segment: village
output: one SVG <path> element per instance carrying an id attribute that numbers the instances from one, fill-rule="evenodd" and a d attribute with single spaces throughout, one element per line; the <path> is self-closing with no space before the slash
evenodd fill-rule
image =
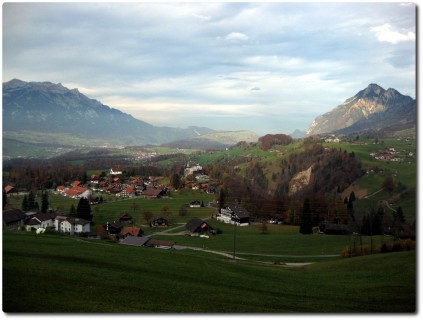
<path id="1" fill-rule="evenodd" d="M 35 209 L 27 210 L 15 209 L 3 210 L 3 228 L 9 230 L 22 230 L 39 234 L 51 231 L 76 236 L 98 239 L 111 239 L 123 244 L 161 248 L 173 248 L 176 242 L 157 240 L 152 238 L 153 233 L 146 234 L 141 225 L 136 225 L 134 217 L 126 211 L 120 212 L 113 221 L 108 221 L 103 224 L 97 224 L 93 221 L 65 213 L 55 209 L 49 208 L 45 213 Z M 110 168 L 110 173 L 103 175 L 91 175 L 84 185 L 81 181 L 73 181 L 65 185 L 60 185 L 50 192 L 56 195 L 87 202 L 91 207 L 104 202 L 103 196 L 113 196 L 117 201 L 127 200 L 138 197 L 145 199 L 169 198 L 171 186 L 157 182 L 162 181 L 162 177 L 126 177 L 120 168 Z M 229 205 L 221 208 L 215 201 L 206 204 L 202 201 L 194 200 L 185 205 L 190 208 L 213 207 L 215 211 L 211 218 L 223 223 L 244 226 L 250 225 L 251 214 L 244 208 L 238 205 Z M 200 164 L 184 169 L 184 176 L 189 178 L 182 187 L 208 194 L 215 194 L 217 190 L 216 186 L 212 185 L 208 176 L 203 173 Z M 206 220 L 195 217 L 186 222 L 183 235 L 197 237 L 206 237 L 218 235 L 221 231 L 212 227 Z M 154 215 L 148 219 L 148 228 L 153 228 L 160 231 L 165 230 L 172 226 L 167 216 Z M 4 194 L 9 197 L 16 197 L 20 195 L 11 185 L 4 187 Z M 27 194 L 21 194 L 26 198 Z"/>

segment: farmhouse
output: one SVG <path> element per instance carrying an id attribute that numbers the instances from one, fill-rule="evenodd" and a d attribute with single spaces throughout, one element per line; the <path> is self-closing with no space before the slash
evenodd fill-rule
<path id="1" fill-rule="evenodd" d="M 3 229 L 14 230 L 20 230 L 24 225 L 25 220 L 26 216 L 21 209 L 11 209 L 3 211 Z"/>
<path id="2" fill-rule="evenodd" d="M 119 217 L 119 222 L 124 223 L 124 222 L 131 223 L 133 222 L 133 217 L 129 214 L 126 212 L 122 212 Z"/>
<path id="3" fill-rule="evenodd" d="M 207 223 L 204 221 L 198 218 L 193 218 L 186 224 L 186 228 L 188 232 L 188 234 L 193 235 L 197 235 L 203 233 L 213 232 L 214 229 Z"/>
<path id="4" fill-rule="evenodd" d="M 217 216 L 217 220 L 226 223 L 236 224 L 240 226 L 247 226 L 249 225 L 250 217 L 250 213 L 244 208 L 240 206 L 236 205 L 230 205 L 232 206 L 228 206 L 225 208 L 221 208 L 220 212 Z"/>
<path id="5" fill-rule="evenodd" d="M 158 198 L 165 195 L 166 192 L 165 189 L 160 188 L 148 187 L 142 192 L 142 196 L 143 196 L 146 198 Z"/>
<path id="6" fill-rule="evenodd" d="M 138 227 L 136 227 L 124 226 L 121 232 L 121 236 L 125 238 L 129 236 L 137 237 L 141 237 L 143 235 L 143 231 Z"/>

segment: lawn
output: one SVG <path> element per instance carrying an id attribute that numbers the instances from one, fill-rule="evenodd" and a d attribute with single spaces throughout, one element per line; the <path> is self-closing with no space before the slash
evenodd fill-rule
<path id="1" fill-rule="evenodd" d="M 88 313 L 240 313 L 364 313 L 371 312 L 388 313 L 393 312 L 408 313 L 416 311 L 416 259 L 414 251 L 384 254 L 318 263 L 299 268 L 289 268 L 272 264 L 264 264 L 252 261 L 234 261 L 224 257 L 186 250 L 178 251 L 126 246 L 99 240 L 86 240 L 51 234 L 38 235 L 27 232 L 3 232 L 3 311 L 7 313 L 15 312 L 48 313 L 57 312 Z"/>

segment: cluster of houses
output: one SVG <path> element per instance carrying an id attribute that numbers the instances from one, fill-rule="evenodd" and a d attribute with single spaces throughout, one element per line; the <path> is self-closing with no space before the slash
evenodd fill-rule
<path id="1" fill-rule="evenodd" d="M 389 149 L 379 151 L 377 152 L 371 153 L 369 154 L 377 160 L 382 160 L 394 162 L 402 162 L 403 160 L 404 159 L 400 156 L 400 152 L 398 151 L 394 148 L 387 148 Z M 413 157 L 415 153 L 411 152 L 404 154 L 409 157 Z"/>
<path id="2" fill-rule="evenodd" d="M 166 195 L 167 189 L 165 185 L 156 183 L 161 178 L 155 177 L 142 178 L 136 177 L 132 177 L 125 179 L 122 175 L 122 171 L 118 168 L 112 168 L 109 173 L 109 175 L 101 178 L 97 175 L 91 175 L 86 184 L 82 185 L 82 181 L 74 181 L 70 184 L 57 186 L 55 191 L 59 194 L 76 199 L 84 197 L 90 200 L 91 203 L 95 203 L 100 199 L 92 196 L 94 192 L 112 194 L 118 197 L 125 198 L 139 196 L 150 198 L 156 198 Z"/>
<path id="3" fill-rule="evenodd" d="M 65 185 L 61 185 L 57 186 L 55 192 L 61 195 L 72 198 L 77 199 L 84 197 L 90 200 L 91 205 L 97 203 L 100 198 L 92 196 L 95 193 L 102 193 L 111 194 L 121 198 L 127 198 L 139 196 L 146 198 L 157 198 L 165 196 L 168 190 L 166 185 L 158 183 L 161 178 L 152 176 L 143 178 L 137 177 L 124 178 L 122 171 L 118 168 L 112 168 L 107 176 L 101 177 L 97 175 L 91 175 L 85 184 L 80 181 L 74 181 Z M 186 181 L 184 186 L 196 190 L 201 190 L 209 194 L 213 194 L 217 192 L 215 187 L 210 185 L 208 182 L 209 177 L 205 175 L 201 174 L 195 179 L 199 181 Z M 196 172 L 202 169 L 201 165 L 185 169 L 187 172 Z"/>
<path id="4" fill-rule="evenodd" d="M 11 230 L 26 230 L 28 231 L 41 229 L 42 230 L 46 230 L 48 229 L 71 234 L 71 235 L 79 233 L 90 233 L 90 221 L 80 218 L 67 216 L 58 212 L 50 211 L 46 213 L 34 212 L 24 212 L 19 209 L 11 209 L 3 211 L 3 228 Z"/>

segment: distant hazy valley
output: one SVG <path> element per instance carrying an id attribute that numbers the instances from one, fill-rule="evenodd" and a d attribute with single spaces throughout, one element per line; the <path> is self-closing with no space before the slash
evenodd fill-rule
<path id="1" fill-rule="evenodd" d="M 27 82 L 15 79 L 3 84 L 3 158 L 29 157 L 44 158 L 62 154 L 80 147 L 115 147 L 153 145 L 163 145 L 168 147 L 194 149 L 222 149 L 242 141 L 255 142 L 259 138 L 257 134 L 249 130 L 224 132 L 202 127 L 175 128 L 154 126 L 85 96 L 76 89 L 71 90 L 61 85 L 48 82 Z M 316 118 L 305 133 L 299 129 L 290 134 L 294 138 L 301 138 L 305 136 L 324 135 L 333 133 L 345 135 L 363 132 L 383 135 L 401 131 L 409 133 L 416 130 L 416 101 L 410 97 L 401 94 L 393 89 L 386 90 L 375 84 L 370 85 L 329 112 Z"/>

